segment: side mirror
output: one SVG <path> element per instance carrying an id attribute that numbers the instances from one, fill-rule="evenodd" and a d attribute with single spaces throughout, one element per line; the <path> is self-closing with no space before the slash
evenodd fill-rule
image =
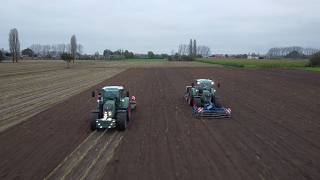
<path id="1" fill-rule="evenodd" d="M 100 91 L 98 94 L 98 100 L 101 100 L 102 99 L 102 95 Z"/>
<path id="2" fill-rule="evenodd" d="M 192 87 L 194 87 L 194 83 L 192 81 L 191 86 Z"/>
<path id="3" fill-rule="evenodd" d="M 129 91 L 126 91 L 126 97 L 129 97 Z"/>
<path id="4" fill-rule="evenodd" d="M 92 92 L 91 96 L 94 97 L 95 97 L 95 91 L 92 91 Z"/>
<path id="5" fill-rule="evenodd" d="M 130 106 L 132 110 L 135 110 L 136 108 L 136 97 L 135 96 L 131 96 L 130 101 Z"/>

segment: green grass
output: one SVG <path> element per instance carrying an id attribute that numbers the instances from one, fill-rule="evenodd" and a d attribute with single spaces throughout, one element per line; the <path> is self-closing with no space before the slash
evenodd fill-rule
<path id="1" fill-rule="evenodd" d="M 146 59 L 142 58 L 138 59 L 139 58 L 133 58 L 131 59 L 118 59 L 104 60 L 107 61 L 126 61 L 130 62 L 143 61 L 149 62 L 152 61 L 167 61 L 167 59 L 152 59 L 144 58 Z"/>
<path id="2" fill-rule="evenodd" d="M 320 67 L 306 67 L 302 69 L 309 71 L 320 72 Z"/>
<path id="3" fill-rule="evenodd" d="M 271 68 L 292 69 L 301 69 L 311 71 L 316 71 L 320 72 L 320 67 L 307 67 L 308 63 L 308 60 L 289 60 L 285 59 L 269 60 L 257 60 L 237 59 L 198 59 L 197 61 L 204 63 L 215 64 L 221 65 L 229 67 L 245 68 L 258 69 L 260 68 L 265 69 Z"/>

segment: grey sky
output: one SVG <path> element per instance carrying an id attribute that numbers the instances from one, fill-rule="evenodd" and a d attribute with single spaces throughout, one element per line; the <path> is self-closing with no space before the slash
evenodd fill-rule
<path id="1" fill-rule="evenodd" d="M 45 44 L 68 43 L 72 33 L 76 35 L 79 42 L 84 45 L 84 51 L 89 54 L 98 50 L 100 53 L 106 48 L 113 50 L 120 49 L 127 49 L 139 53 L 144 53 L 150 50 L 159 53 L 169 53 L 173 50 L 177 51 L 178 44 L 187 43 L 190 38 L 196 38 L 199 44 L 210 46 L 212 53 L 243 53 L 256 52 L 265 53 L 269 48 L 277 46 L 287 46 L 298 45 L 298 46 L 319 48 L 320 32 L 320 0 L 203 0 L 0 0 L 0 48 L 8 49 L 8 36 L 9 30 L 15 27 L 18 29 L 22 48 L 26 48 L 34 43 Z"/>

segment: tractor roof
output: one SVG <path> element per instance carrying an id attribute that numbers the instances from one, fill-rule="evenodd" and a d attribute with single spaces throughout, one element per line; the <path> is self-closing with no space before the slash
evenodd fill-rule
<path id="1" fill-rule="evenodd" d="M 205 83 L 211 83 L 211 81 L 214 85 L 214 81 L 209 79 L 196 79 L 196 82 Z"/>
<path id="2" fill-rule="evenodd" d="M 123 86 L 106 86 L 102 88 L 103 90 L 107 91 L 108 90 L 112 90 L 116 89 L 120 90 L 124 89 Z"/>
<path id="3" fill-rule="evenodd" d="M 209 79 L 196 79 L 196 81 L 201 81 L 199 82 L 204 81 L 213 81 Z"/>

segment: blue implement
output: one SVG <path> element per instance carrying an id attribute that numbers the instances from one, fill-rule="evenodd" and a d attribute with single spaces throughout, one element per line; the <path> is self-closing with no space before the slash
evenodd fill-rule
<path id="1" fill-rule="evenodd" d="M 205 105 L 203 106 L 205 107 L 201 107 L 193 106 L 193 115 L 198 118 L 204 117 L 209 118 L 230 118 L 231 116 L 231 110 L 230 108 L 220 107 L 214 107 L 216 106 L 212 103 L 210 103 Z"/>

